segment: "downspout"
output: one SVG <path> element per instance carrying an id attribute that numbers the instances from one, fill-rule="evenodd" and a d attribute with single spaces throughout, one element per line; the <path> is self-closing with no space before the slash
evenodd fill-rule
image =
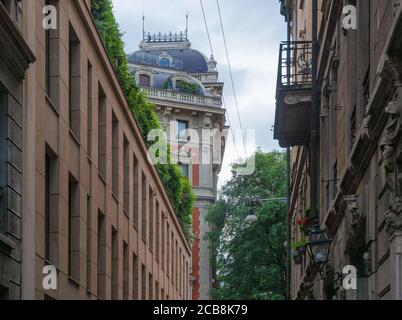
<path id="1" fill-rule="evenodd" d="M 290 148 L 287 148 L 287 204 L 286 208 L 287 212 L 287 263 L 286 286 L 286 299 L 291 301 L 291 225 L 290 202 L 291 195 L 290 184 Z M 287 45 L 290 49 L 291 35 L 291 15 L 290 10 L 291 9 L 287 8 Z M 290 74 L 290 52 L 288 49 L 287 65 L 288 71 L 288 75 Z M 288 83 L 291 79 L 288 77 Z"/>
<path id="2" fill-rule="evenodd" d="M 311 165 L 310 169 L 311 181 L 311 207 L 312 219 L 314 223 L 319 224 L 318 199 L 318 178 L 319 148 L 319 121 L 318 88 L 317 80 L 318 62 L 319 47 L 318 40 L 318 0 L 312 0 L 312 93 L 311 116 L 311 142 L 310 149 Z"/>

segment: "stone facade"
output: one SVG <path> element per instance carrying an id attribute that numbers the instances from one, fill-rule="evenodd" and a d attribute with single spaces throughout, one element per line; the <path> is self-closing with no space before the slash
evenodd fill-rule
<path id="1" fill-rule="evenodd" d="M 323 281 L 312 266 L 307 254 L 296 264 L 292 261 L 290 292 L 293 299 L 368 299 L 373 300 L 402 299 L 401 264 L 401 192 L 400 169 L 402 86 L 402 6 L 400 0 L 368 1 L 318 1 L 318 36 L 320 47 L 318 63 L 318 75 L 320 123 L 319 172 L 314 172 L 318 183 L 319 223 L 332 241 L 329 272 L 342 272 L 346 264 L 357 267 L 357 290 L 346 290 L 330 281 Z M 292 242 L 301 240 L 307 237 L 296 224 L 296 220 L 302 218 L 310 206 L 311 181 L 310 158 L 311 151 L 309 146 L 294 146 L 291 151 L 291 197 L 289 213 L 292 221 Z M 311 1 L 289 1 L 283 2 L 287 13 L 291 16 L 292 40 L 311 40 Z M 357 11 L 357 30 L 345 30 L 342 23 L 345 17 L 342 11 L 345 5 L 355 4 Z"/>
<path id="2" fill-rule="evenodd" d="M 151 102 L 155 104 L 159 119 L 166 132 L 175 155 L 181 155 L 183 150 L 191 152 L 191 158 L 181 162 L 181 156 L 178 157 L 184 173 L 191 181 L 196 194 L 196 200 L 193 218 L 193 232 L 195 237 L 192 253 L 192 299 L 197 300 L 204 300 L 209 299 L 209 291 L 213 285 L 214 272 L 211 268 L 209 242 L 205 237 L 212 228 L 205 219 L 209 207 L 216 201 L 218 176 L 220 170 L 226 142 L 225 109 L 222 108 L 222 99 L 223 83 L 219 82 L 216 68 L 217 64 L 213 57 L 209 59 L 197 51 L 192 49 L 186 33 L 182 33 L 182 38 L 178 40 L 178 36 L 173 34 L 150 36 L 144 36 L 144 40 L 140 45 L 141 50 L 130 55 L 129 59 L 132 69 L 137 81 L 147 94 Z M 194 87 L 197 92 L 191 92 L 183 86 L 183 82 Z M 190 132 L 183 137 L 182 129 L 192 130 L 198 139 Z M 215 129 L 216 135 L 211 134 Z"/>
<path id="3" fill-rule="evenodd" d="M 189 299 L 189 278 L 191 249 L 182 231 L 166 191 L 155 168 L 147 159 L 147 148 L 133 114 L 130 110 L 115 71 L 91 17 L 90 0 L 29 0 L 17 1 L 21 24 L 17 37 L 3 47 L 3 42 L 13 35 L 13 30 L 2 30 L 14 23 L 3 24 L 5 0 L 0 5 L 0 41 L 2 49 L 0 53 L 1 137 L 1 173 L 0 292 L 1 298 L 22 299 L 167 299 L 174 300 Z M 46 31 L 42 25 L 44 5 L 55 6 L 57 13 L 57 29 Z M 51 264 L 57 268 L 57 290 L 46 290 L 43 285 L 43 267 Z M 37 61 L 28 68 L 35 56 Z"/>
<path id="4" fill-rule="evenodd" d="M 17 1 L 1 1 L 0 6 L 0 130 L 0 299 L 20 299 L 22 287 L 22 218 L 23 156 L 22 152 L 23 148 L 23 82 L 26 70 L 35 58 L 21 34 L 22 26 L 21 22 L 22 8 Z"/>

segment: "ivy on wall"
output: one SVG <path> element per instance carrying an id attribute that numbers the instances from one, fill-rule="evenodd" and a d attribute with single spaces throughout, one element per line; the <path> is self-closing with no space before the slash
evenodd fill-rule
<path id="1" fill-rule="evenodd" d="M 137 86 L 129 68 L 127 56 L 124 50 L 124 45 L 120 29 L 113 12 L 113 5 L 111 0 L 92 0 L 92 13 L 95 23 L 107 49 L 110 58 L 125 92 L 130 107 L 139 125 L 146 142 L 148 134 L 151 130 L 161 128 L 161 127 L 152 104 L 148 102 L 146 96 Z M 192 187 L 188 179 L 183 176 L 178 166 L 172 164 L 157 164 L 156 167 L 161 179 L 164 184 L 182 228 L 188 240 L 191 240 L 192 236 L 191 229 L 193 208 L 195 197 Z M 168 163 L 170 159 L 168 155 Z"/>

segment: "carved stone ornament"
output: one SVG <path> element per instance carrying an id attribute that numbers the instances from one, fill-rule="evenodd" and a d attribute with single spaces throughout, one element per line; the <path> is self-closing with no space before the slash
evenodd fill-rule
<path id="1" fill-rule="evenodd" d="M 299 103 L 304 103 L 309 102 L 311 101 L 311 97 L 307 95 L 286 95 L 284 98 L 284 103 L 288 105 L 295 105 Z"/>
<path id="2" fill-rule="evenodd" d="M 386 223 L 386 229 L 390 236 L 391 236 L 397 233 L 401 233 L 402 235 L 402 197 L 395 197 L 392 201 L 388 210 L 385 215 Z"/>
<path id="3" fill-rule="evenodd" d="M 346 216 L 348 217 L 351 224 L 352 230 L 356 229 L 360 221 L 361 216 L 361 212 L 359 209 L 359 197 L 355 195 L 351 195 L 353 196 L 344 196 L 344 201 L 346 205 Z"/>
<path id="4" fill-rule="evenodd" d="M 381 141 L 380 146 L 382 154 L 382 157 L 384 164 L 386 183 L 389 188 L 394 193 L 396 189 L 396 173 L 395 175 L 396 167 L 396 160 L 397 146 L 401 131 L 402 126 L 400 104 L 396 101 L 391 101 L 386 108 L 385 112 L 390 115 L 390 121 L 385 129 L 385 134 Z"/>

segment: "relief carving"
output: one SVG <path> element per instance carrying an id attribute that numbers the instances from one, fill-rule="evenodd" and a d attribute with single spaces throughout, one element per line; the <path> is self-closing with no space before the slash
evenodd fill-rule
<path id="1" fill-rule="evenodd" d="M 402 233 L 402 198 L 400 197 L 395 197 L 391 203 L 389 209 L 386 213 L 385 215 L 386 221 L 386 229 L 390 236 L 391 236 L 397 233 Z"/>
<path id="2" fill-rule="evenodd" d="M 389 114 L 390 120 L 388 124 L 385 129 L 385 134 L 381 141 L 380 146 L 382 154 L 382 158 L 384 165 L 386 181 L 387 186 L 392 192 L 396 192 L 396 158 L 397 146 L 401 131 L 402 123 L 400 117 L 400 107 L 397 101 L 391 101 L 386 108 L 385 112 Z"/>

